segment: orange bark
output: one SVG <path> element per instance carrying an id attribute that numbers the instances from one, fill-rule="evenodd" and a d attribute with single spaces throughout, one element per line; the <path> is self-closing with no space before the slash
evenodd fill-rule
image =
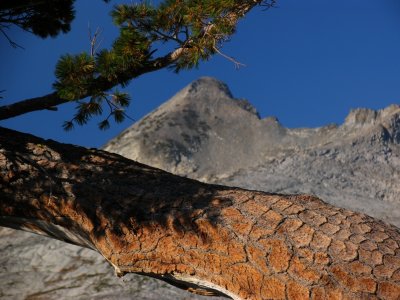
<path id="1" fill-rule="evenodd" d="M 314 197 L 305 195 L 279 195 L 206 184 L 173 175 L 103 151 L 67 145 L 0 128 L 0 225 L 31 231 L 94 249 L 103 255 L 114 267 L 119 276 L 132 272 L 155 277 L 195 293 L 223 295 L 236 299 L 400 299 L 400 233 L 399 229 L 365 215 L 332 206 Z"/>

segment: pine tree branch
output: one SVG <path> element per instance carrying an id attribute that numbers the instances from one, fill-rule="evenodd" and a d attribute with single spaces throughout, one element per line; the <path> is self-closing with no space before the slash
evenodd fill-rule
<path id="1" fill-rule="evenodd" d="M 3 120 L 27 113 L 40 110 L 49 109 L 64 103 L 68 101 L 59 98 L 55 92 L 39 97 L 32 98 L 20 101 L 9 105 L 5 105 L 0 107 L 0 120 Z"/>
<path id="2" fill-rule="evenodd" d="M 106 91 L 122 83 L 124 83 L 141 75 L 168 67 L 178 62 L 179 59 L 184 58 L 188 51 L 200 41 L 214 37 L 212 32 L 215 28 L 215 24 L 205 24 L 201 34 L 194 39 L 189 36 L 186 41 L 173 51 L 164 56 L 146 62 L 142 65 L 127 71 L 117 78 L 113 80 L 100 76 L 94 80 L 92 85 L 89 89 L 74 100 L 78 100 L 83 99 L 101 91 Z M 49 109 L 54 110 L 54 107 L 70 101 L 59 97 L 55 91 L 47 95 L 20 101 L 13 104 L 7 105 L 0 107 L 0 120 L 11 118 L 16 116 L 35 111 Z M 254 0 L 252 1 L 244 1 L 224 16 L 228 23 L 234 26 L 238 21 L 241 18 L 254 7 L 267 1 Z M 215 41 L 214 46 L 224 41 L 225 35 L 220 36 L 214 36 Z M 274 2 L 274 0 L 269 1 Z"/>
<path id="3" fill-rule="evenodd" d="M 42 96 L 19 101 L 12 104 L 6 105 L 0 107 L 0 120 L 3 120 L 11 118 L 34 111 L 45 110 L 54 110 L 54 107 L 71 101 L 60 98 L 55 91 L 49 94 Z M 184 48 L 179 48 L 174 51 L 164 56 L 151 61 L 142 67 L 129 72 L 124 79 L 132 79 L 144 74 L 165 68 L 170 65 L 180 57 L 184 52 Z M 108 81 L 106 78 L 100 77 L 95 80 L 95 87 L 104 91 L 108 90 L 118 85 L 122 81 Z M 91 90 L 81 96 L 78 100 L 91 96 Z"/>

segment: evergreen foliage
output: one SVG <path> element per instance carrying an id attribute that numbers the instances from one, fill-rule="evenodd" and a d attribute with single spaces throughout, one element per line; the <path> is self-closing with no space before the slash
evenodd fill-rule
<path id="1" fill-rule="evenodd" d="M 54 109 L 54 105 L 58 105 L 69 101 L 76 101 L 77 111 L 71 120 L 64 123 L 65 130 L 72 129 L 75 124 L 84 125 L 94 116 L 101 115 L 104 111 L 108 111 L 107 117 L 98 124 L 100 129 L 108 129 L 110 117 L 117 122 L 122 122 L 126 116 L 124 110 L 131 102 L 127 94 L 111 90 L 119 86 L 124 87 L 133 79 L 143 74 L 164 68 L 169 68 L 175 72 L 197 67 L 201 61 L 207 60 L 216 53 L 224 55 L 220 50 L 223 43 L 228 41 L 235 31 L 238 21 L 255 6 L 272 7 L 277 0 L 165 0 L 156 5 L 148 1 L 127 4 L 115 5 L 111 13 L 114 24 L 119 27 L 119 35 L 110 48 L 97 51 L 93 46 L 95 40 L 91 41 L 92 48 L 90 53 L 71 54 L 63 55 L 58 61 L 55 72 L 56 80 L 53 86 L 56 92 L 40 98 L 27 100 L 2 110 L 2 118 L 40 109 Z M 50 21 L 42 20 L 47 22 L 48 31 L 41 31 L 41 22 L 35 22 L 35 28 L 25 25 L 41 36 L 54 35 L 60 31 L 69 31 L 69 23 L 73 17 L 72 5 L 75 0 L 57 0 L 53 1 L 23 0 L 23 8 L 34 6 L 36 10 L 40 3 L 52 2 L 50 8 L 61 2 L 65 5 L 61 11 L 65 14 L 53 29 Z M 5 11 L 3 6 L 10 6 L 14 11 L 21 8 L 9 1 L 4 1 L 0 6 L 0 13 Z M 28 24 L 29 16 L 22 17 Z M 38 101 L 44 101 L 43 106 Z"/>
<path id="2" fill-rule="evenodd" d="M 71 27 L 70 25 L 75 16 L 74 5 L 75 0 L 2 0 L 0 3 L 0 31 L 8 40 L 13 47 L 20 46 L 13 41 L 12 41 L 4 30 L 9 28 L 12 25 L 17 26 L 24 30 L 32 33 L 42 38 L 55 37 L 61 33 L 66 33 L 70 31 Z M 102 0 L 105 2 L 109 2 L 111 0 Z"/>
<path id="3" fill-rule="evenodd" d="M 17 26 L 26 31 L 32 32 L 34 34 L 43 38 L 57 36 L 60 32 L 67 33 L 70 29 L 70 24 L 74 17 L 75 11 L 74 13 L 73 6 L 74 0 L 49 0 L 45 1 L 33 0 L 25 0 L 17 1 L 5 0 L 0 5 L 0 30 L 9 40 L 11 44 L 15 46 L 16 44 L 9 39 L 4 30 L 8 28 L 11 24 Z"/>
<path id="4" fill-rule="evenodd" d="M 227 41 L 234 32 L 238 21 L 251 8 L 257 4 L 271 7 L 276 1 L 224 0 L 166 0 L 157 6 L 144 2 L 119 5 L 115 6 L 111 13 L 114 24 L 120 28 L 120 34 L 109 50 L 102 50 L 92 56 L 85 53 L 74 55 L 66 55 L 61 58 L 56 67 L 56 74 L 57 80 L 54 85 L 59 96 L 70 101 L 80 99 L 85 95 L 93 95 L 85 102 L 79 101 L 76 114 L 73 119 L 64 124 L 64 129 L 71 129 L 75 123 L 81 125 L 85 124 L 92 116 L 102 114 L 102 104 L 107 102 L 109 109 L 109 116 L 99 124 L 99 128 L 104 129 L 109 127 L 109 118 L 112 116 L 116 122 L 122 122 L 125 116 L 124 109 L 130 102 L 128 97 L 119 93 L 107 94 L 108 87 L 119 85 L 125 86 L 130 80 L 138 75 L 138 71 L 157 62 L 160 57 L 156 58 L 154 54 L 165 44 L 166 48 L 175 48 L 172 54 L 177 54 L 166 66 L 177 72 L 186 69 L 197 67 L 200 61 L 207 60 L 214 54 L 218 52 L 222 44 Z"/>

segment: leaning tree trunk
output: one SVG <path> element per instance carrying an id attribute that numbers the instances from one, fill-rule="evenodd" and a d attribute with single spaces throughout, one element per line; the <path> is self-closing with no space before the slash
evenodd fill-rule
<path id="1" fill-rule="evenodd" d="M 211 295 L 222 295 L 237 299 L 366 299 L 400 299 L 400 230 L 362 214 L 331 206 L 312 196 L 278 195 L 202 183 L 170 174 L 107 152 L 68 145 L 0 128 L 0 225 L 38 233 L 98 251 L 115 269 L 118 276 L 131 272 L 158 278 L 195 293 Z"/>

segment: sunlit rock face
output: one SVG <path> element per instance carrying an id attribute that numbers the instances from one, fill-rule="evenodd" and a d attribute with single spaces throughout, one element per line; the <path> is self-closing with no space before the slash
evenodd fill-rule
<path id="1" fill-rule="evenodd" d="M 213 78 L 201 78 L 186 87 L 169 100 L 105 145 L 104 149 L 171 172 L 205 181 L 279 193 L 312 193 L 333 204 L 360 211 L 400 226 L 400 129 L 400 105 L 394 105 L 382 110 L 356 109 L 350 112 L 343 125 L 329 125 L 318 128 L 287 129 L 274 117 L 261 118 L 254 107 L 245 99 L 235 99 L 225 84 Z M 116 277 L 111 266 L 96 252 L 15 230 L 0 228 L 0 299 L 133 299 L 213 299 L 209 297 L 196 296 L 171 287 L 165 283 L 141 276 L 130 275 L 121 279 Z"/>

